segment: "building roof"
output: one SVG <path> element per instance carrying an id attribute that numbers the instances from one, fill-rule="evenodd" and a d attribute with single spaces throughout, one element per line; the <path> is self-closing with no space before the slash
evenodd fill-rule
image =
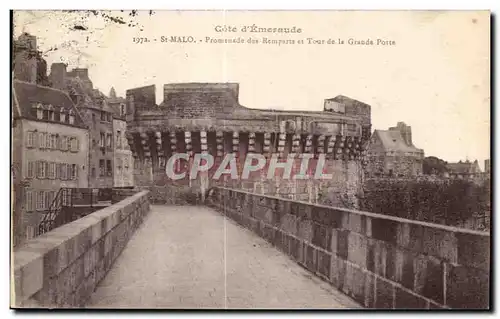
<path id="1" fill-rule="evenodd" d="M 479 171 L 479 167 L 477 162 L 468 162 L 470 161 L 462 162 L 461 161 L 457 163 L 449 163 L 446 165 L 450 173 L 456 173 L 460 174 L 469 173 L 475 173 Z"/>
<path id="2" fill-rule="evenodd" d="M 416 152 L 424 152 L 416 147 L 407 145 L 400 132 L 393 130 L 375 130 L 374 135 L 378 137 L 381 142 L 383 147 L 385 151 Z"/>
<path id="3" fill-rule="evenodd" d="M 68 94 L 62 91 L 48 87 L 46 87 L 23 81 L 14 80 L 13 87 L 14 117 L 24 118 L 32 120 L 38 120 L 34 113 L 32 111 L 34 103 L 39 103 L 43 105 L 51 105 L 57 111 L 63 109 L 67 111 L 73 111 L 75 118 L 74 124 L 59 122 L 56 123 L 63 125 L 78 126 L 76 127 L 86 128 L 83 120 L 74 104 Z"/>

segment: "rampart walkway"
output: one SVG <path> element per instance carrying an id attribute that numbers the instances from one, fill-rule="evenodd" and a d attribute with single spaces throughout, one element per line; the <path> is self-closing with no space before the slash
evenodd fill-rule
<path id="1" fill-rule="evenodd" d="M 328 284 L 315 277 L 261 238 L 207 207 L 151 206 L 151 211 L 129 242 L 110 271 L 98 286 L 87 305 L 90 308 L 248 308 L 254 309 L 277 308 L 360 308 L 358 304 Z"/>

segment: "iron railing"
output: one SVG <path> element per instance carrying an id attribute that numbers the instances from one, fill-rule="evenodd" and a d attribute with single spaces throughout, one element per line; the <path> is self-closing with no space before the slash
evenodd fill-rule
<path id="1" fill-rule="evenodd" d="M 48 211 L 43 216 L 37 230 L 37 236 L 80 218 L 80 215 L 76 209 L 80 207 L 99 208 L 111 204 L 112 190 L 111 188 L 60 188 L 49 207 Z"/>

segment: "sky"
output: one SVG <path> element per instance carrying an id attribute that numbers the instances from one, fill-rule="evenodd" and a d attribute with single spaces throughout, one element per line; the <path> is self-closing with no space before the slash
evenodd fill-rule
<path id="1" fill-rule="evenodd" d="M 426 156 L 436 156 L 450 162 L 461 160 L 479 160 L 481 168 L 490 155 L 490 12 L 398 11 L 187 11 L 102 11 L 98 12 L 18 11 L 14 13 L 14 37 L 25 31 L 37 37 L 38 45 L 48 63 L 65 62 L 69 68 L 80 67 L 88 68 L 93 85 L 107 95 L 113 86 L 119 96 L 124 96 L 127 89 L 154 84 L 157 91 L 157 104 L 162 101 L 163 84 L 181 82 L 236 82 L 240 84 L 239 103 L 250 108 L 297 110 L 322 110 L 324 100 L 341 94 L 371 105 L 372 129 L 387 129 L 401 120 L 412 127 L 413 143 L 424 150 Z M 260 27 L 299 27 L 302 33 L 243 33 L 240 28 L 254 24 Z M 192 36 L 196 43 L 166 43 L 161 41 L 161 36 Z M 348 39 L 378 41 L 393 41 L 395 45 L 348 45 Z M 259 40 L 293 40 L 295 44 L 247 44 L 248 37 Z M 245 43 L 220 44 L 206 43 L 207 39 L 241 38 Z M 236 28 L 236 32 L 216 32 L 216 25 Z M 148 43 L 134 43 L 134 38 L 148 38 Z M 344 44 L 328 44 L 328 39 L 343 40 Z M 308 45 L 308 38 L 325 41 Z"/>

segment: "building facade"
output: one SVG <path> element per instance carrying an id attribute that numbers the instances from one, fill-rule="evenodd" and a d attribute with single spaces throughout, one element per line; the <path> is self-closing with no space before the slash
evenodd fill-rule
<path id="1" fill-rule="evenodd" d="M 17 179 L 23 186 L 17 189 L 17 197 L 22 205 L 16 205 L 14 223 L 15 244 L 19 244 L 35 235 L 38 226 L 44 214 L 49 210 L 53 200 L 60 189 L 66 187 L 75 187 L 84 188 L 88 187 L 88 172 L 89 136 L 87 128 L 72 101 L 65 92 L 31 83 L 15 80 L 13 90 L 13 109 L 15 125 L 13 129 L 14 148 L 12 154 L 13 165 L 16 171 Z"/>
<path id="2" fill-rule="evenodd" d="M 132 154 L 126 138 L 127 124 L 125 116 L 126 116 L 126 103 L 125 98 L 117 97 L 114 88 L 112 88 L 106 102 L 113 111 L 113 124 L 114 156 L 113 160 L 114 166 L 114 178 L 113 187 L 134 187 L 133 168 L 134 167 Z"/>
<path id="3" fill-rule="evenodd" d="M 414 146 L 412 140 L 411 127 L 402 122 L 398 122 L 396 127 L 392 127 L 387 130 L 375 130 L 371 137 L 367 152 L 368 162 L 366 172 L 369 177 L 377 177 L 381 176 L 392 177 L 408 177 L 421 175 L 423 171 L 423 167 L 424 151 Z"/>
<path id="4" fill-rule="evenodd" d="M 447 163 L 448 174 L 449 178 L 456 179 L 476 179 L 482 177 L 482 173 L 477 160 L 473 162 L 467 161 L 460 161 L 456 163 Z"/>
<path id="5" fill-rule="evenodd" d="M 107 105 L 106 96 L 98 90 L 93 88 L 93 84 L 89 77 L 88 69 L 78 68 L 68 71 L 65 64 L 61 63 L 55 63 L 51 65 L 51 71 L 49 78 L 53 87 L 67 92 L 75 104 L 84 121 L 88 127 L 90 132 L 89 141 L 89 187 L 96 188 L 112 188 L 114 181 L 114 163 L 113 114 L 113 110 Z"/>

